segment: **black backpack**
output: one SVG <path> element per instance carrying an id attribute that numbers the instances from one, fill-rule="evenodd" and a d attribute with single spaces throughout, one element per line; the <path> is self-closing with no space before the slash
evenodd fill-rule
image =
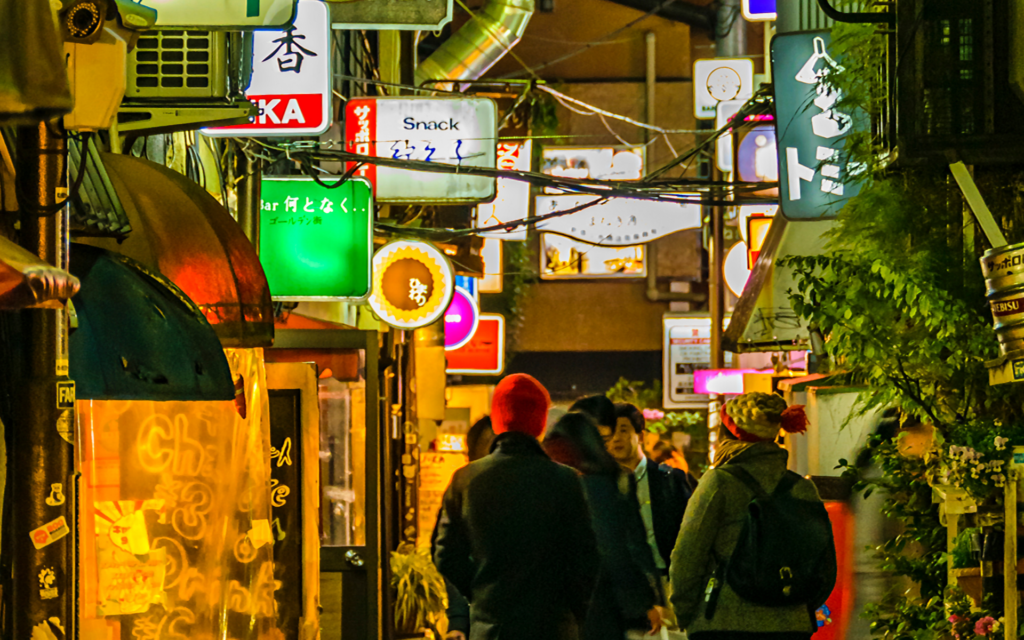
<path id="1" fill-rule="evenodd" d="M 835 584 L 837 569 L 832 527 L 824 504 L 819 501 L 800 500 L 794 497 L 791 491 L 801 477 L 788 470 L 770 496 L 749 472 L 740 466 L 727 464 L 717 468 L 740 481 L 755 494 L 748 505 L 746 519 L 734 552 L 720 567 L 725 581 L 741 599 L 763 606 L 778 607 L 804 604 L 813 612 L 825 603 Z"/>

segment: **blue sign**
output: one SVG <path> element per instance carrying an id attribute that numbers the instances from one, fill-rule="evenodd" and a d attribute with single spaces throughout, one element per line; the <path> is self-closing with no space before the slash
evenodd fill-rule
<path id="1" fill-rule="evenodd" d="M 474 299 L 479 300 L 478 279 L 473 277 L 456 275 L 455 277 L 456 287 L 460 287 L 470 294 Z"/>
<path id="2" fill-rule="evenodd" d="M 776 0 L 743 0 L 742 7 L 742 12 L 745 19 L 749 21 L 771 21 L 776 20 L 777 15 L 776 4 Z"/>
<path id="3" fill-rule="evenodd" d="M 771 44 L 772 73 L 774 82 L 781 211 L 786 219 L 819 219 L 835 217 L 844 204 L 859 191 L 860 185 L 854 178 L 864 170 L 863 166 L 849 161 L 844 149 L 846 137 L 854 132 L 867 131 L 871 125 L 867 113 L 859 109 L 850 109 L 839 104 L 843 94 L 829 82 L 829 77 L 844 72 L 844 67 L 829 55 L 830 33 L 826 30 L 786 34 L 774 37 Z"/>

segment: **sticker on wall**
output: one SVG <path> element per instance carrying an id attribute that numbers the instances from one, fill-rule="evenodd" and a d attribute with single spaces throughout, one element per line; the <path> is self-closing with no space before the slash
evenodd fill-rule
<path id="1" fill-rule="evenodd" d="M 75 402 L 75 381 L 61 381 L 57 383 L 57 402 L 56 407 L 59 409 L 73 409 Z"/>
<path id="2" fill-rule="evenodd" d="M 40 600 L 47 600 L 56 599 L 59 595 L 58 590 L 55 584 L 57 580 L 56 572 L 54 567 L 45 567 L 38 573 L 38 579 L 40 591 Z"/>
<path id="3" fill-rule="evenodd" d="M 386 244 L 376 252 L 373 258 L 373 283 L 372 292 L 368 300 L 370 306 L 379 318 L 389 325 L 400 329 L 413 329 L 429 325 L 440 318 L 452 299 L 454 287 L 454 272 L 451 265 L 442 252 L 429 243 L 399 240 Z"/>
<path id="4" fill-rule="evenodd" d="M 65 518 L 62 516 L 30 532 L 30 537 L 35 548 L 41 549 L 68 535 L 69 531 Z"/>
<path id="5" fill-rule="evenodd" d="M 63 487 L 62 483 L 55 483 L 50 485 L 51 489 L 49 496 L 45 499 L 45 503 L 49 506 L 59 506 L 65 504 L 65 497 L 63 493 Z"/>

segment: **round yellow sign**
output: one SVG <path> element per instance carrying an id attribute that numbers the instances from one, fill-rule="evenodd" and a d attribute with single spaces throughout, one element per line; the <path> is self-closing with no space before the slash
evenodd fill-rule
<path id="1" fill-rule="evenodd" d="M 397 328 L 413 329 L 429 325 L 441 317 L 451 300 L 454 288 L 454 272 L 450 263 L 441 251 L 429 243 L 399 240 L 386 244 L 375 253 L 373 260 L 373 287 L 368 302 L 375 313 L 387 324 Z"/>

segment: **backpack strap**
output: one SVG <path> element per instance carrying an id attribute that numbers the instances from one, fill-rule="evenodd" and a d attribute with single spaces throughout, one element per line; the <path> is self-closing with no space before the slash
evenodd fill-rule
<path id="1" fill-rule="evenodd" d="M 762 499 L 767 498 L 768 494 L 757 480 L 745 469 L 742 466 L 726 464 L 715 468 L 727 473 L 741 482 L 750 490 L 754 493 L 757 498 Z"/>
<path id="2" fill-rule="evenodd" d="M 792 471 L 787 471 L 781 479 L 773 491 L 773 495 L 783 495 L 787 493 L 802 479 L 800 475 Z"/>

